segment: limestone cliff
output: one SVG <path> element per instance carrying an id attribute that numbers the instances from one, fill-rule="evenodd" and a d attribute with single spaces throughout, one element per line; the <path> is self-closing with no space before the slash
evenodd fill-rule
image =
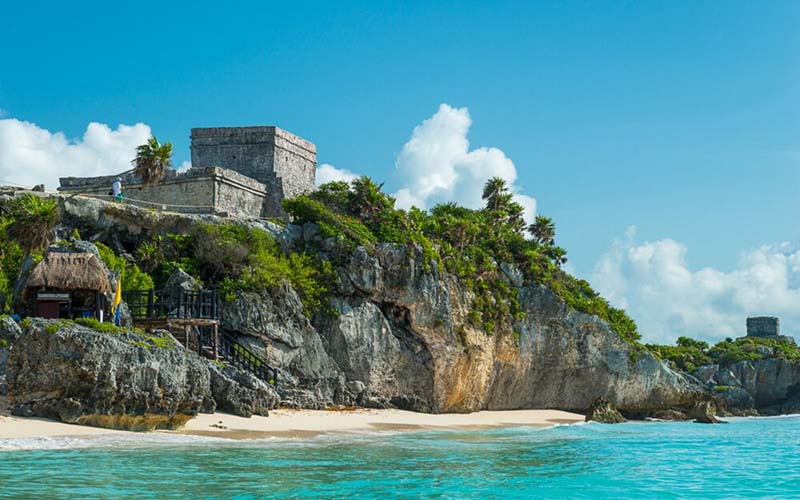
<path id="1" fill-rule="evenodd" d="M 277 405 L 278 399 L 272 388 L 250 375 L 230 367 L 222 369 L 177 345 L 168 335 L 153 343 L 150 337 L 128 332 L 101 332 L 69 322 L 36 319 L 29 324 L 11 346 L 7 369 L 8 393 L 12 412 L 17 415 L 46 417 L 72 423 L 81 421 L 81 417 L 100 415 L 193 415 L 199 412 L 211 412 L 218 407 L 232 413 L 248 416 L 254 413 L 264 415 Z"/>
<path id="2" fill-rule="evenodd" d="M 708 390 L 694 378 L 677 373 L 645 352 L 635 350 L 599 318 L 570 309 L 555 293 L 540 285 L 524 286 L 517 269 L 501 264 L 506 281 L 516 291 L 523 314 L 492 333 L 468 320 L 475 293 L 456 277 L 423 261 L 420 251 L 412 245 L 378 244 L 373 247 L 344 251 L 335 241 L 322 239 L 313 225 L 281 227 L 266 221 L 239 221 L 269 232 L 286 248 L 312 248 L 335 264 L 337 282 L 330 298 L 331 312 L 306 317 L 299 295 L 287 283 L 260 294 L 243 293 L 222 305 L 222 328 L 253 349 L 261 351 L 269 362 L 281 370 L 278 387 L 283 405 L 318 408 L 333 404 L 351 404 L 374 407 L 391 406 L 429 412 L 465 412 L 486 409 L 549 408 L 584 410 L 598 397 L 604 397 L 626 414 L 643 415 L 660 408 L 684 407 L 705 396 Z M 86 237 L 113 243 L 120 250 L 133 247 L 154 235 L 187 231 L 196 221 L 219 222 L 218 217 L 166 214 L 86 199 L 62 199 L 63 233 L 76 228 Z"/>
<path id="3" fill-rule="evenodd" d="M 773 356 L 771 352 L 767 352 L 765 358 L 749 361 L 740 361 L 727 366 L 709 365 L 698 368 L 694 373 L 697 378 L 707 385 L 723 408 L 733 414 L 758 414 L 767 415 L 800 413 L 800 363 L 793 362 Z"/>
<path id="4" fill-rule="evenodd" d="M 418 252 L 406 246 L 379 244 L 371 254 L 358 247 L 338 269 L 338 282 L 331 304 L 336 314 L 321 314 L 310 320 L 305 317 L 299 297 L 288 286 L 264 295 L 244 295 L 225 305 L 222 326 L 253 348 L 262 350 L 268 359 L 284 372 L 280 389 L 284 404 L 318 408 L 332 403 L 398 407 L 430 412 L 467 412 L 487 409 L 554 408 L 584 411 L 599 396 L 614 402 L 625 413 L 643 415 L 657 409 L 685 406 L 703 397 L 704 389 L 691 378 L 674 371 L 645 352 L 636 352 L 599 318 L 569 309 L 553 292 L 542 286 L 516 286 L 525 317 L 511 326 L 515 334 L 491 334 L 467 321 L 473 296 L 456 278 L 435 268 L 426 272 Z M 330 242 L 322 245 L 332 251 Z"/>

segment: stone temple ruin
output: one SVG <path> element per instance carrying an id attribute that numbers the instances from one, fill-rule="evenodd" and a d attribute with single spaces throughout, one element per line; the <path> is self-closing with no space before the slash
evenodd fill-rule
<path id="1" fill-rule="evenodd" d="M 131 173 L 121 175 L 125 202 L 145 207 L 176 212 L 246 217 L 285 217 L 282 207 L 283 200 L 314 190 L 315 183 L 316 148 L 314 144 L 275 126 L 199 128 L 191 129 L 191 168 L 184 172 L 170 170 L 158 184 L 145 185 Z M 59 191 L 65 194 L 80 194 L 110 200 L 109 189 L 117 176 L 99 177 L 73 177 L 61 178 Z"/>
<path id="2" fill-rule="evenodd" d="M 754 337 L 770 339 L 774 339 L 794 342 L 793 337 L 781 335 L 780 324 L 779 317 L 760 316 L 758 317 L 748 317 L 746 323 L 747 333 L 747 337 Z"/>

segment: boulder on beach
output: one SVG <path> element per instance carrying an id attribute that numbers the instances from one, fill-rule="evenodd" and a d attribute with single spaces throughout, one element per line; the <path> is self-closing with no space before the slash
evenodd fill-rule
<path id="1" fill-rule="evenodd" d="M 610 424 L 627 422 L 626 420 L 620 413 L 613 404 L 603 398 L 597 398 L 589 408 L 585 418 L 586 421 L 593 421 L 601 423 L 606 423 Z"/>

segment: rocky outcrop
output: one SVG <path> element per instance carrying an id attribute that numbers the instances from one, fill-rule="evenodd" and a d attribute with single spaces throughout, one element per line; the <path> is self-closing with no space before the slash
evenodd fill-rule
<path id="1" fill-rule="evenodd" d="M 223 307 L 223 329 L 239 335 L 240 341 L 262 353 L 281 370 L 281 398 L 300 406 L 321 407 L 332 404 L 352 404 L 377 407 L 398 407 L 431 412 L 465 412 L 487 409 L 553 408 L 584 411 L 599 397 L 604 397 L 632 416 L 643 416 L 660 409 L 690 405 L 705 397 L 706 390 L 694 379 L 674 371 L 645 352 L 637 352 L 598 318 L 572 310 L 547 287 L 532 285 L 517 288 L 524 316 L 494 335 L 468 321 L 474 296 L 456 277 L 440 271 L 434 262 L 427 270 L 416 248 L 382 243 L 369 252 L 361 247 L 343 258 L 329 241 L 320 242 L 323 257 L 339 262 L 337 287 L 330 303 L 334 314 L 319 314 L 310 321 L 305 317 L 299 298 L 289 286 L 261 295 L 243 294 Z M 504 269 L 512 285 L 518 280 L 512 267 Z"/>
<path id="2" fill-rule="evenodd" d="M 250 373 L 230 366 L 221 367 L 211 364 L 210 369 L 210 382 L 212 394 L 218 410 L 249 418 L 254 415 L 268 416 L 268 411 L 277 407 L 280 400 L 273 388 Z"/>
<path id="3" fill-rule="evenodd" d="M 612 404 L 603 398 L 598 398 L 589 408 L 585 417 L 585 421 L 593 421 L 601 423 L 607 423 L 612 424 L 625 422 L 626 420 Z"/>
<path id="4" fill-rule="evenodd" d="M 284 405 L 311 408 L 339 405 L 404 408 L 434 412 L 466 412 L 485 409 L 552 408 L 584 411 L 600 396 L 615 404 L 624 415 L 645 416 L 655 411 L 688 406 L 706 397 L 709 390 L 695 379 L 676 372 L 647 353 L 631 348 L 600 318 L 572 310 L 547 287 L 524 284 L 522 273 L 511 264 L 500 263 L 498 274 L 516 291 L 523 314 L 489 331 L 469 319 L 476 293 L 465 282 L 439 268 L 436 262 L 425 262 L 419 249 L 411 245 L 377 244 L 370 248 L 348 248 L 328 238 L 313 224 L 284 227 L 262 221 L 237 221 L 269 232 L 285 249 L 304 248 L 335 264 L 336 284 L 331 293 L 330 310 L 308 317 L 296 292 L 287 284 L 260 294 L 242 293 L 222 306 L 221 328 L 261 355 L 279 370 L 278 390 Z M 186 233 L 196 221 L 219 222 L 217 217 L 162 213 L 94 200 L 64 198 L 61 202 L 65 225 L 77 227 L 83 235 L 106 240 L 114 238 L 130 247 L 157 234 Z"/>
<path id="5" fill-rule="evenodd" d="M 687 415 L 690 419 L 694 419 L 694 422 L 699 423 L 705 423 L 710 424 L 725 423 L 716 418 L 717 409 L 714 403 L 710 401 L 700 401 L 688 409 Z"/>
<path id="6" fill-rule="evenodd" d="M 12 412 L 17 415 L 53 418 L 66 422 L 76 422 L 81 416 L 96 414 L 191 414 L 213 411 L 215 407 L 211 392 L 208 367 L 203 360 L 178 348 L 166 349 L 144 346 L 138 336 L 127 334 L 111 335 L 64 322 L 35 320 L 16 344 L 9 359 L 8 372 L 9 395 Z"/>
<path id="7" fill-rule="evenodd" d="M 16 322 L 9 316 L 0 316 L 0 396 L 4 396 L 7 394 L 6 369 L 9 353 L 12 346 L 18 339 L 22 333 L 20 328 Z"/>
<path id="8" fill-rule="evenodd" d="M 755 411 L 761 414 L 772 415 L 783 413 L 792 413 L 793 405 L 793 398 L 800 398 L 800 363 L 795 363 L 785 359 L 774 357 L 774 353 L 767 346 L 759 346 L 766 351 L 761 353 L 765 358 L 752 361 L 739 361 L 728 366 L 708 365 L 699 368 L 692 374 L 714 391 L 716 400 L 724 410 L 737 415 L 751 414 Z"/>
<path id="9" fill-rule="evenodd" d="M 213 412 L 218 405 L 226 411 L 245 416 L 253 414 L 266 415 L 268 410 L 277 406 L 278 396 L 271 387 L 233 368 L 221 368 L 181 347 L 172 339 L 156 344 L 144 336 L 132 333 L 103 333 L 65 321 L 34 320 L 15 344 L 8 362 L 8 389 L 12 413 L 22 416 L 39 416 L 74 423 L 87 416 L 120 415 L 193 415 L 199 412 Z"/>

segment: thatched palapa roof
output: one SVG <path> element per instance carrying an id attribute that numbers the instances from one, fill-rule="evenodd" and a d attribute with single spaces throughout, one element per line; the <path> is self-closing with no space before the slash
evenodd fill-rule
<path id="1" fill-rule="evenodd" d="M 43 288 L 69 290 L 94 290 L 104 293 L 110 293 L 112 290 L 104 267 L 100 260 L 92 253 L 69 253 L 51 252 L 46 254 L 41 262 L 34 268 L 27 282 L 27 288 Z"/>

